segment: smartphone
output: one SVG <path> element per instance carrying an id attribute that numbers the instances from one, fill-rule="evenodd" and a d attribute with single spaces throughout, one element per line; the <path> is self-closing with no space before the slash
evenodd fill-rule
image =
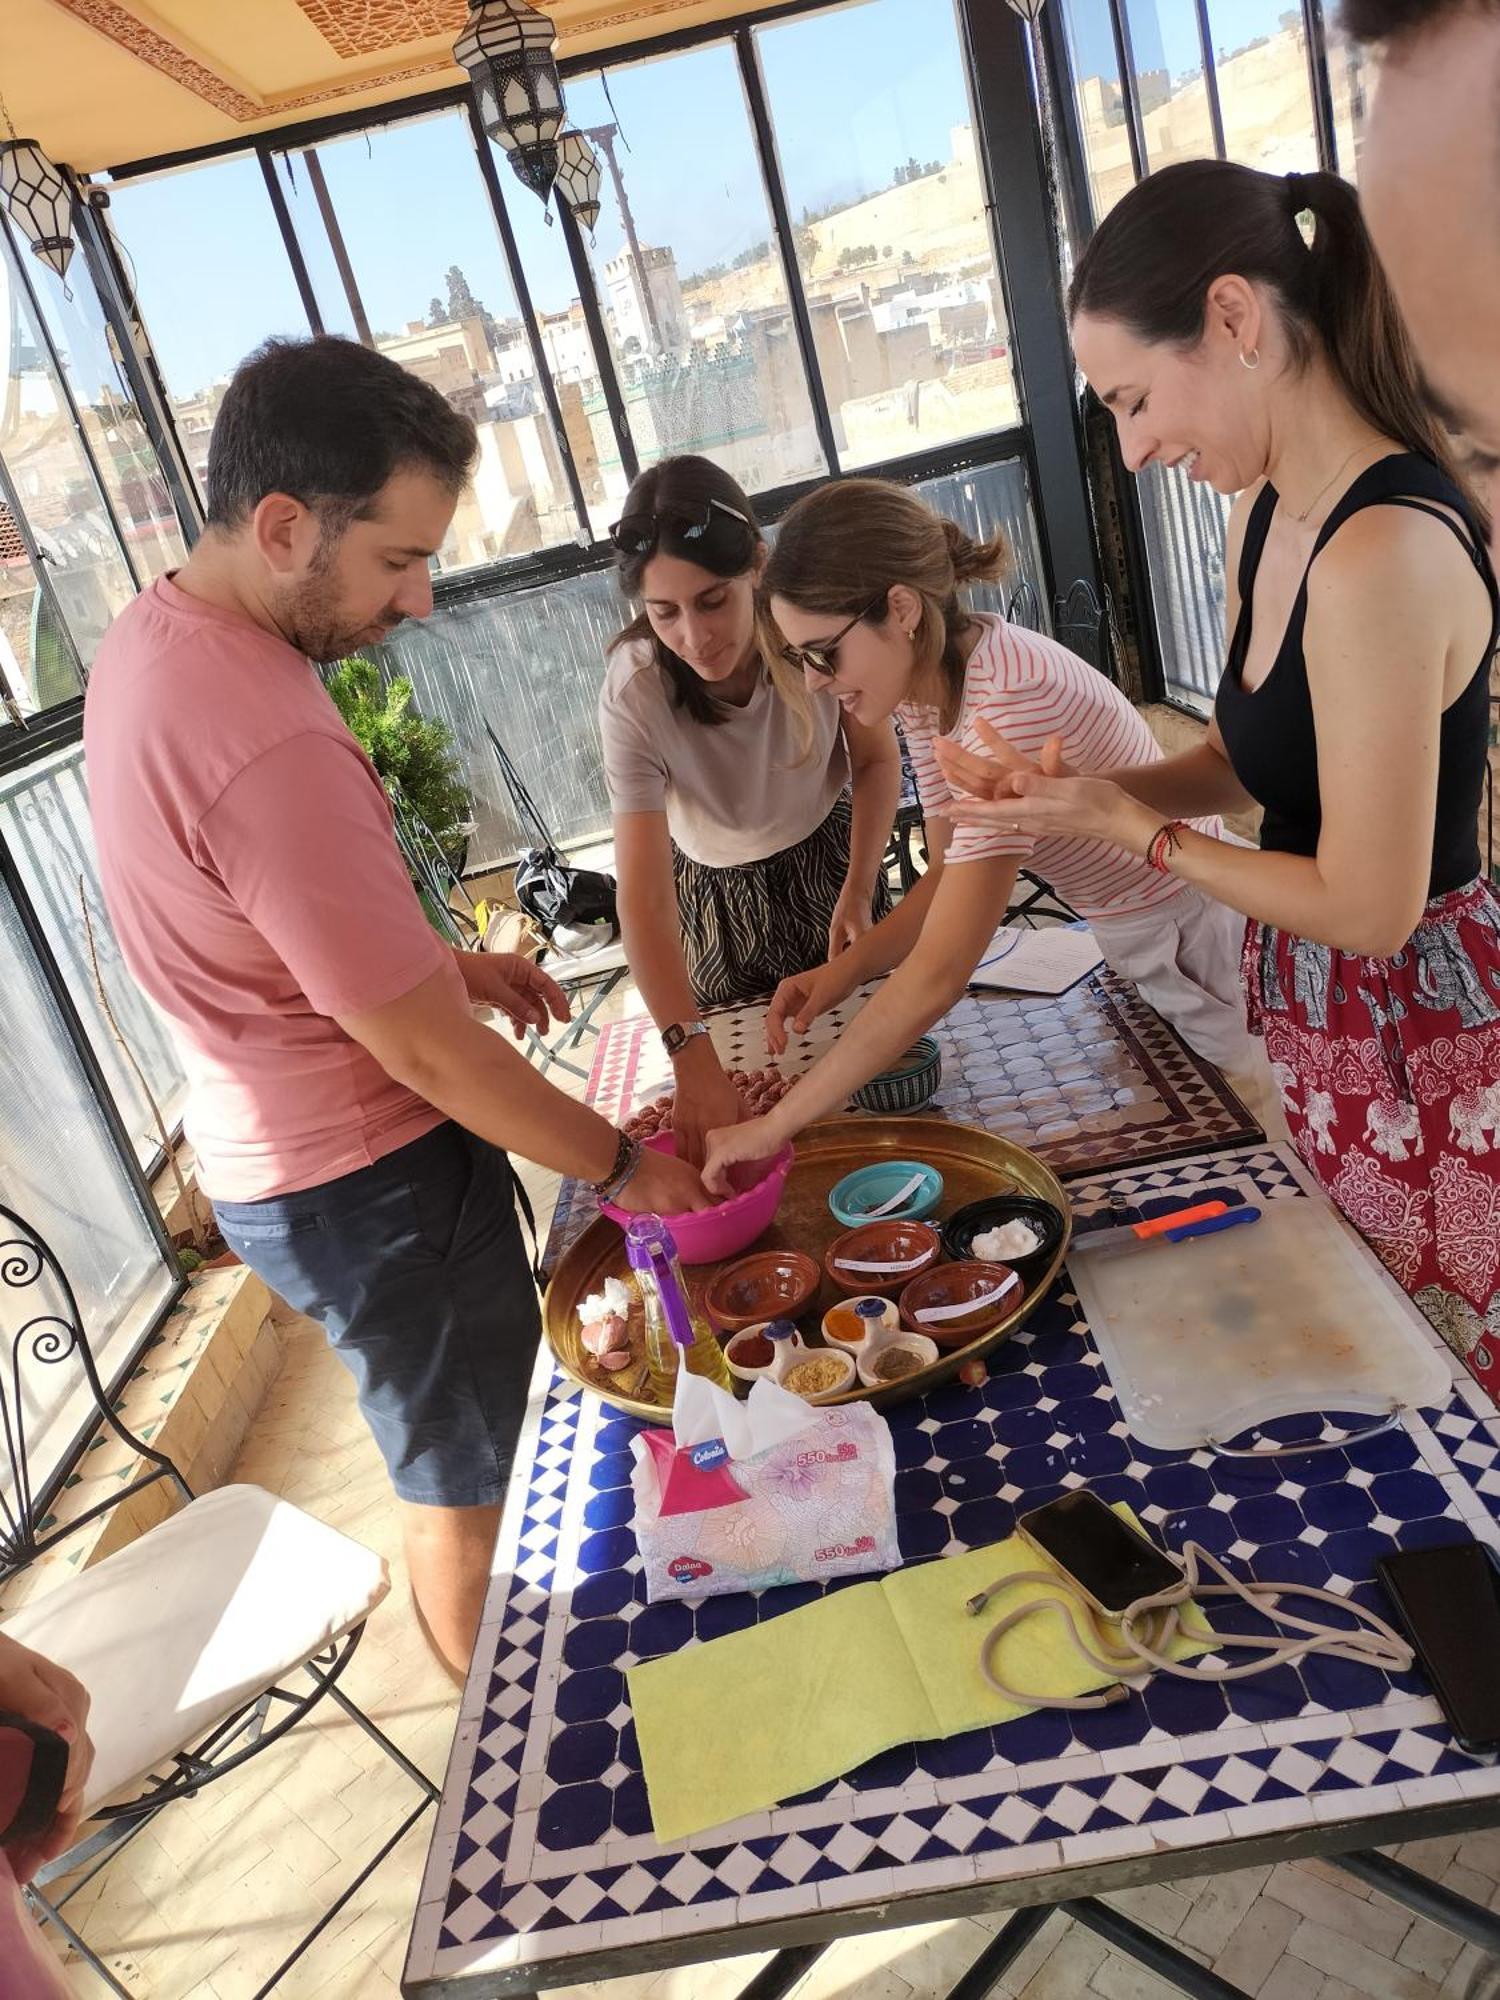
<path id="1" fill-rule="evenodd" d="M 1459 1746 L 1472 1754 L 1500 1750 L 1500 1570 L 1487 1546 L 1470 1540 L 1427 1549 L 1392 1552 L 1377 1561 L 1377 1574 L 1399 1617 Z"/>
<path id="2" fill-rule="evenodd" d="M 1093 1493 L 1081 1488 L 1019 1518 L 1017 1530 L 1072 1580 L 1094 1608 L 1116 1618 L 1137 1600 L 1157 1594 L 1181 1583 L 1184 1573 L 1177 1561 L 1159 1549 Z"/>

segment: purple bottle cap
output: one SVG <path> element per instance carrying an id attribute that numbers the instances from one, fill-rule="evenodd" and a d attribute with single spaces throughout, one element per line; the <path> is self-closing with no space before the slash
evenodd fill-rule
<path id="1" fill-rule="evenodd" d="M 665 1221 L 658 1215 L 642 1213 L 632 1216 L 625 1229 L 627 1259 L 632 1269 L 640 1271 L 652 1268 L 660 1258 L 673 1259 L 677 1253 L 675 1241 Z"/>
<path id="2" fill-rule="evenodd" d="M 858 1301 L 854 1308 L 856 1315 L 868 1320 L 881 1319 L 885 1318 L 886 1306 L 884 1301 L 872 1298 Z"/>
<path id="3" fill-rule="evenodd" d="M 785 1318 L 768 1322 L 763 1329 L 766 1337 L 774 1341 L 795 1338 L 797 1330 L 794 1322 Z"/>

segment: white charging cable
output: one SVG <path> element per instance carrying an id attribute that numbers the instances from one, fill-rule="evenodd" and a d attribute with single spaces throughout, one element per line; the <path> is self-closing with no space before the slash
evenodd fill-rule
<path id="1" fill-rule="evenodd" d="M 1131 1604 L 1118 1619 L 1121 1647 L 1113 1646 L 1100 1629 L 1100 1615 L 1071 1578 L 1054 1571 L 1027 1571 L 1003 1578 L 966 1602 L 968 1614 L 979 1616 L 995 1597 L 1021 1584 L 1049 1585 L 1050 1595 L 1030 1600 L 1002 1617 L 986 1634 L 980 1653 L 980 1671 L 992 1691 L 1026 1708 L 1094 1709 L 1128 1699 L 1130 1689 L 1122 1683 L 1141 1680 L 1158 1670 L 1184 1679 L 1223 1682 L 1266 1672 L 1317 1653 L 1397 1673 L 1411 1669 L 1415 1655 L 1405 1640 L 1378 1616 L 1330 1591 L 1293 1583 L 1242 1582 L 1203 1546 L 1189 1541 L 1182 1549 L 1182 1582 Z M 1038 1612 L 1060 1612 L 1074 1648 L 1092 1668 L 1117 1676 L 1117 1684 L 1093 1695 L 1054 1696 L 1017 1690 L 1001 1680 L 992 1665 L 995 1650 L 1007 1634 Z M 1191 1599 L 1237 1598 L 1288 1632 L 1275 1636 L 1193 1632 L 1182 1625 L 1181 1607 Z M 1179 1636 L 1208 1644 L 1216 1651 L 1241 1647 L 1270 1655 L 1238 1665 L 1190 1667 L 1167 1656 L 1166 1648 Z M 1280 1598 L 1293 1595 L 1332 1605 L 1356 1621 L 1352 1627 L 1315 1622 L 1280 1608 Z M 1200 1581 L 1202 1565 L 1219 1577 L 1217 1584 Z M 1087 1644 L 1079 1629 L 1079 1612 L 1095 1643 Z"/>

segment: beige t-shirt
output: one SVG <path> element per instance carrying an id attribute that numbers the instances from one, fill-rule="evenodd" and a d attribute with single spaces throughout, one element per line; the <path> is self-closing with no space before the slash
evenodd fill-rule
<path id="1" fill-rule="evenodd" d="M 676 702 L 647 641 L 619 645 L 609 657 L 598 710 L 607 787 L 614 813 L 664 811 L 673 841 L 684 854 L 703 865 L 723 868 L 761 860 L 799 844 L 820 825 L 849 781 L 850 767 L 837 709 L 832 701 L 815 701 L 812 750 L 801 759 L 795 717 L 765 672 L 749 702 L 715 726 L 696 722 Z"/>

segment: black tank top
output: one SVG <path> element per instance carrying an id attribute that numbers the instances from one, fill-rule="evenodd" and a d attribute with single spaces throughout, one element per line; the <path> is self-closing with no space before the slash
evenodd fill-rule
<path id="1" fill-rule="evenodd" d="M 1239 568 L 1240 609 L 1215 703 L 1215 718 L 1235 775 L 1264 809 L 1262 848 L 1311 856 L 1316 853 L 1321 824 L 1316 732 L 1303 647 L 1308 572 L 1337 529 L 1356 513 L 1372 505 L 1402 505 L 1435 516 L 1453 531 L 1486 584 L 1492 609 L 1490 638 L 1470 680 L 1442 715 L 1429 897 L 1469 883 L 1481 872 L 1477 822 L 1483 792 L 1487 753 L 1489 664 L 1500 630 L 1500 596 L 1485 544 L 1468 502 L 1449 476 L 1423 457 L 1398 451 L 1376 462 L 1353 481 L 1321 528 L 1270 672 L 1255 690 L 1245 690 L 1241 676 L 1250 636 L 1253 586 L 1279 495 L 1268 484 L 1259 495 L 1248 519 Z"/>

